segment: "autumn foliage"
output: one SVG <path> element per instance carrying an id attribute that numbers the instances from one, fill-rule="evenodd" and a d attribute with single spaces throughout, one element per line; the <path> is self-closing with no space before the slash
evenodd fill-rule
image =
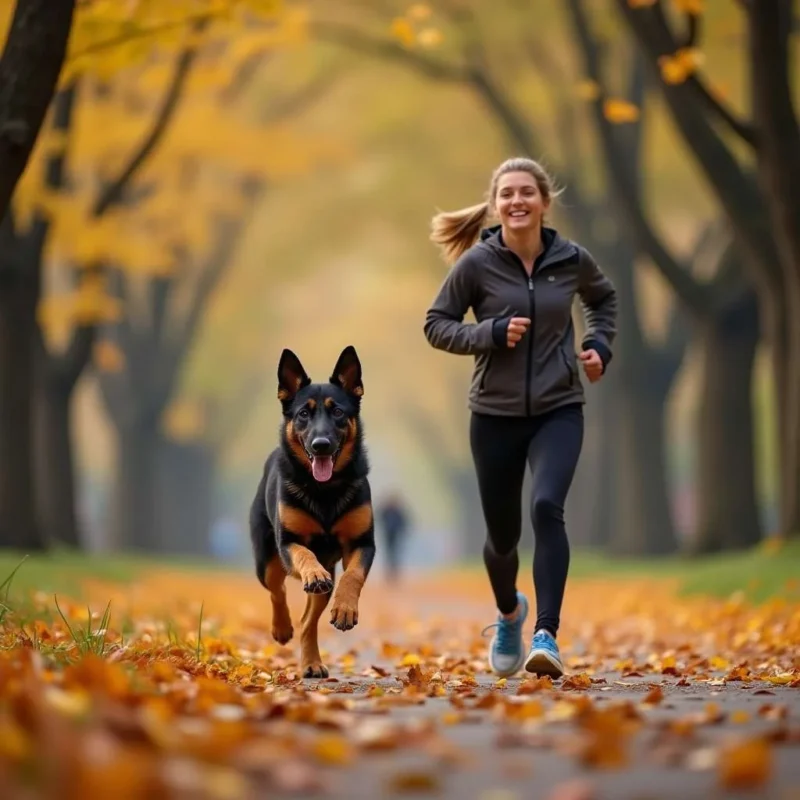
<path id="1" fill-rule="evenodd" d="M 416 581 L 411 595 L 384 588 L 378 580 L 367 590 L 369 614 L 351 635 L 322 630 L 321 648 L 330 650 L 331 678 L 303 681 L 294 641 L 284 648 L 271 641 L 266 595 L 256 581 L 222 573 L 181 574 L 156 569 L 130 585 L 86 584 L 87 603 L 38 594 L 4 612 L 0 661 L 0 763 L 4 798 L 23 798 L 22 785 L 31 778 L 38 798 L 80 798 L 114 790 L 114 797 L 258 797 L 264 790 L 309 794 L 340 789 L 339 770 L 370 769 L 371 757 L 407 753 L 424 757 L 426 767 L 408 772 L 384 766 L 378 773 L 381 786 L 398 791 L 445 790 L 451 771 L 477 769 L 492 754 L 475 752 L 452 738 L 463 727 L 479 725 L 485 745 L 499 757 L 525 755 L 507 774 L 508 781 L 535 772 L 540 759 L 558 757 L 591 775 L 630 769 L 636 764 L 667 765 L 690 774 L 711 772 L 719 786 L 737 788 L 765 787 L 774 775 L 775 747 L 800 746 L 796 699 L 800 683 L 800 603 L 795 595 L 754 608 L 738 596 L 723 600 L 677 598 L 670 583 L 588 581 L 569 587 L 563 639 L 569 672 L 560 682 L 526 676 L 498 680 L 489 673 L 478 620 L 490 603 L 482 576 L 450 574 Z M 461 603 L 461 610 L 444 614 L 436 610 L 444 597 Z M 298 590 L 289 597 L 292 604 L 303 604 Z"/>

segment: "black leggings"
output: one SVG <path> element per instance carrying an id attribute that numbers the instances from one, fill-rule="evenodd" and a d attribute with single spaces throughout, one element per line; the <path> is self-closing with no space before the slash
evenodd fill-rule
<path id="1" fill-rule="evenodd" d="M 535 537 L 533 572 L 537 609 L 536 630 L 544 628 L 557 635 L 570 555 L 564 520 L 564 507 L 582 447 L 583 437 L 583 414 L 581 405 L 572 404 L 535 417 L 506 417 L 473 413 L 471 418 L 470 439 L 487 531 L 484 559 L 498 609 L 503 614 L 511 614 L 517 606 L 516 579 L 519 565 L 517 549 L 521 534 L 521 494 L 526 462 L 530 465 L 532 480 L 530 511 Z"/>

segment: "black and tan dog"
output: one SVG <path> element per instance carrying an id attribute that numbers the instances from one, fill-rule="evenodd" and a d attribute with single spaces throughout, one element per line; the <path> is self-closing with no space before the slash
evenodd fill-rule
<path id="1" fill-rule="evenodd" d="M 290 641 L 294 633 L 286 597 L 285 580 L 287 573 L 301 580 L 308 599 L 301 621 L 301 663 L 304 677 L 327 677 L 328 671 L 322 663 L 318 647 L 318 621 L 332 597 L 331 624 L 343 631 L 352 629 L 358 621 L 360 595 L 374 558 L 375 546 L 371 492 L 367 477 L 369 468 L 363 441 L 359 410 L 363 391 L 361 364 L 353 346 L 343 349 L 328 383 L 312 383 L 296 355 L 288 349 L 282 352 L 278 368 L 278 395 L 283 411 L 279 446 L 268 456 L 250 514 L 250 527 L 258 578 L 270 593 L 273 613 L 272 637 L 282 645 Z M 334 591 L 336 563 L 343 561 L 344 571 Z"/>

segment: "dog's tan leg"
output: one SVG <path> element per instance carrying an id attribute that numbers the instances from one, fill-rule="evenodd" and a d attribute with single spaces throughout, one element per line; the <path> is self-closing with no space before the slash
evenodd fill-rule
<path id="1" fill-rule="evenodd" d="M 296 543 L 286 545 L 286 551 L 288 559 L 292 566 L 292 575 L 298 578 L 303 584 L 304 592 L 315 594 L 329 594 L 333 588 L 333 582 L 331 574 L 320 564 L 317 558 L 308 548 Z"/>
<path id="2" fill-rule="evenodd" d="M 281 644 L 289 643 L 293 635 L 293 628 L 287 600 L 285 582 L 287 575 L 278 555 L 276 554 L 267 565 L 265 572 L 265 583 L 270 595 L 272 607 L 272 636 L 274 640 Z"/>
<path id="3" fill-rule="evenodd" d="M 344 552 L 343 563 L 345 568 L 339 583 L 334 593 L 331 611 L 331 623 L 338 629 L 344 631 L 354 628 L 358 622 L 358 606 L 361 592 L 365 583 L 367 571 L 364 564 L 365 550 L 361 547 Z"/>
<path id="4" fill-rule="evenodd" d="M 318 645 L 318 625 L 321 616 L 331 598 L 331 592 L 323 593 L 308 594 L 305 609 L 301 621 L 301 665 L 304 678 L 321 678 L 328 677 L 328 670 L 322 663 Z"/>

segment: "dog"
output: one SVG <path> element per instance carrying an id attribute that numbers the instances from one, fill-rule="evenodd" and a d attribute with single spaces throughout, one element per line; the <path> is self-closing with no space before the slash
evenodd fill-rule
<path id="1" fill-rule="evenodd" d="M 371 568 L 376 551 L 371 491 L 368 479 L 369 468 L 360 416 L 361 400 L 364 392 L 361 363 L 353 345 L 343 349 L 327 383 L 312 383 L 298 357 L 290 349 L 283 349 L 278 366 L 278 396 L 283 410 L 278 445 L 268 456 L 250 512 L 250 530 L 258 579 L 270 594 L 272 609 L 272 636 L 279 644 L 288 644 L 294 632 L 286 597 L 285 580 L 288 575 L 300 580 L 307 595 L 305 610 L 301 619 L 301 665 L 304 678 L 327 678 L 328 670 L 321 660 L 318 645 L 318 622 L 331 599 L 330 623 L 341 631 L 351 630 L 358 624 L 360 595 Z M 336 565 L 342 560 L 343 574 L 334 590 Z"/>

